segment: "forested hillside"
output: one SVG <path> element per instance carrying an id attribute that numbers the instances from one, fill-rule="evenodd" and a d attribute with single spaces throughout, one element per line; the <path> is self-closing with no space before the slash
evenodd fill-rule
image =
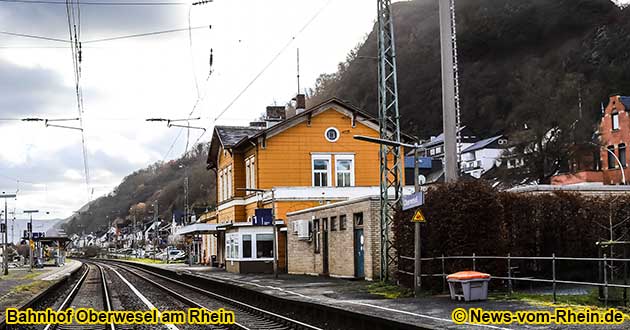
<path id="1" fill-rule="evenodd" d="M 482 135 L 529 126 L 543 126 L 548 129 L 559 121 L 574 122 L 578 117 L 590 124 L 595 123 L 600 110 L 600 103 L 611 93 L 630 93 L 630 17 L 630 10 L 623 10 L 609 0 L 487 0 L 461 1 L 457 2 L 457 23 L 462 115 L 462 121 Z M 417 0 L 394 3 L 394 10 L 400 99 L 399 103 L 405 131 L 423 138 L 441 133 L 441 84 L 438 9 L 436 0 Z M 337 96 L 373 113 L 377 112 L 377 62 L 373 59 L 377 53 L 376 36 L 373 30 L 365 42 L 349 54 L 345 62 L 340 64 L 338 73 L 321 75 L 310 101 L 314 103 L 332 96 Z M 592 129 L 582 133 L 591 134 Z"/>
<path id="2" fill-rule="evenodd" d="M 200 144 L 196 148 L 181 158 L 164 163 L 159 162 L 137 171 L 125 177 L 119 186 L 111 193 L 92 202 L 88 207 L 84 207 L 81 213 L 74 216 L 65 224 L 65 228 L 68 233 L 73 233 L 81 231 L 90 232 L 104 229 L 110 221 L 119 217 L 124 219 L 129 216 L 131 207 L 140 203 L 146 204 L 146 209 L 142 210 L 144 217 L 152 217 L 153 206 L 157 203 L 160 217 L 164 219 L 170 219 L 174 210 L 183 211 L 185 203 L 184 196 L 184 179 L 187 175 L 189 179 L 189 203 L 193 208 L 201 209 L 215 206 L 214 195 L 215 179 L 206 169 L 207 146 Z"/>
<path id="3" fill-rule="evenodd" d="M 527 127 L 539 141 L 553 128 L 565 137 L 554 151 L 554 156 L 536 159 L 541 183 L 557 170 L 558 164 L 568 156 L 567 145 L 590 139 L 600 114 L 600 104 L 612 93 L 630 93 L 630 10 L 624 10 L 608 0 L 457 0 L 457 21 L 462 117 L 463 124 L 473 128 L 481 136 L 502 132 L 509 133 Z M 401 114 L 403 129 L 423 139 L 442 132 L 441 83 L 438 9 L 436 0 L 417 0 L 394 3 L 394 10 Z M 166 163 L 158 163 L 128 175 L 114 192 L 93 202 L 89 209 L 76 216 L 65 225 L 68 232 L 93 231 L 104 227 L 112 217 L 127 217 L 131 206 L 142 202 L 149 207 L 157 201 L 161 216 L 170 219 L 173 210 L 184 210 L 183 181 L 187 170 L 190 174 L 190 203 L 198 208 L 214 205 L 214 177 L 205 170 L 206 147 L 201 146 L 186 157 Z M 309 99 L 311 105 L 333 96 L 346 100 L 374 114 L 377 110 L 377 53 L 376 36 L 373 30 L 364 42 L 356 47 L 339 66 L 338 72 L 321 75 Z"/>

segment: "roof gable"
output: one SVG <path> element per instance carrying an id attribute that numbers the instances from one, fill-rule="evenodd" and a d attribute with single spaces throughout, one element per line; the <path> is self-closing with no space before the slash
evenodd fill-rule
<path id="1" fill-rule="evenodd" d="M 219 150 L 219 145 L 214 141 L 218 141 L 225 148 L 237 148 L 247 142 L 260 137 L 270 138 L 275 135 L 280 134 L 288 129 L 306 121 L 319 114 L 333 109 L 347 116 L 368 127 L 378 131 L 379 127 L 378 119 L 366 112 L 348 103 L 336 98 L 332 98 L 312 107 L 303 112 L 291 117 L 268 128 L 262 129 L 249 127 L 231 126 L 216 126 L 210 144 L 210 149 L 207 161 L 209 169 L 216 166 L 216 156 Z M 411 141 L 415 139 L 409 135 L 402 133 L 403 139 Z"/>

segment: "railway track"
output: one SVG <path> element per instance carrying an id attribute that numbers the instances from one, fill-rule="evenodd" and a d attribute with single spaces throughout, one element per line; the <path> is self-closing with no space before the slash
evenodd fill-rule
<path id="1" fill-rule="evenodd" d="M 78 309 L 79 308 L 90 308 L 101 311 L 112 311 L 111 305 L 110 296 L 104 270 L 101 265 L 86 263 L 87 268 L 70 292 L 56 310 L 61 311 L 70 308 Z M 115 330 L 114 324 L 104 325 L 93 325 L 77 324 L 76 321 L 72 324 L 56 325 L 47 325 L 42 329 L 47 330 L 100 329 Z"/>
<path id="2" fill-rule="evenodd" d="M 230 326 L 213 326 L 214 329 L 273 329 L 271 330 L 292 329 L 319 330 L 319 328 L 282 315 L 229 298 L 191 284 L 176 280 L 148 270 L 130 265 L 123 265 L 116 263 L 100 262 L 98 263 L 118 273 L 121 277 L 135 277 L 135 281 L 141 281 L 147 283 L 170 296 L 174 297 L 181 301 L 189 307 L 204 309 L 208 311 L 215 311 L 221 308 L 234 312 L 236 320 L 235 324 Z"/>
<path id="3" fill-rule="evenodd" d="M 67 329 L 151 330 L 155 329 L 182 330 L 211 329 L 269 329 L 273 330 L 294 329 L 316 330 L 325 329 L 337 330 L 344 329 L 429 329 L 327 306 L 299 301 L 291 301 L 245 289 L 240 287 L 189 274 L 181 274 L 162 269 L 139 264 L 133 264 L 108 260 L 84 260 L 84 266 L 65 281 L 58 283 L 21 308 L 23 310 L 30 308 L 36 311 L 42 311 L 49 307 L 56 311 L 62 311 L 72 307 L 76 311 L 80 308 L 89 308 L 99 311 L 156 311 L 158 319 L 167 311 L 183 312 L 186 317 L 189 309 L 194 308 L 220 314 L 220 309 L 234 313 L 235 323 L 228 325 L 215 325 L 191 324 L 185 320 L 181 323 L 169 324 L 128 324 L 86 325 L 82 324 L 54 325 L 30 325 L 10 326 L 0 323 L 0 329 L 40 330 Z M 282 311 L 281 315 L 275 311 Z"/>

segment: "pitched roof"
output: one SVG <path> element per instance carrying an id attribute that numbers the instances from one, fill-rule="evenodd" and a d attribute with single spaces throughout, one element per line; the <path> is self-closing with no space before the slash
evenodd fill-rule
<path id="1" fill-rule="evenodd" d="M 286 119 L 268 128 L 259 128 L 236 126 L 215 126 L 214 133 L 225 148 L 236 148 L 250 140 L 263 136 L 269 136 L 275 133 L 280 132 L 290 127 L 301 120 L 306 120 L 315 113 L 320 110 L 324 110 L 330 106 L 337 105 L 341 108 L 346 109 L 360 117 L 363 117 L 361 121 L 365 124 L 369 123 L 378 128 L 378 121 L 375 117 L 348 103 L 336 98 L 331 98 L 321 103 L 311 107 L 307 110 L 301 113 Z M 210 150 L 207 161 L 208 169 L 216 167 L 214 159 L 219 149 L 217 144 L 213 143 L 214 135 L 210 144 Z M 402 137 L 407 140 L 414 140 L 409 134 L 402 133 Z"/>
<path id="2" fill-rule="evenodd" d="M 248 127 L 232 126 L 215 126 L 215 130 L 223 146 L 227 148 L 232 147 L 236 145 L 244 139 L 249 138 L 255 135 L 262 130 L 259 128 Z"/>
<path id="3" fill-rule="evenodd" d="M 436 137 L 427 142 L 421 145 L 422 147 L 427 148 L 441 144 L 445 143 L 444 142 L 444 133 L 441 133 Z M 459 132 L 463 131 L 466 127 L 467 126 L 462 126 L 459 128 Z"/>
<path id="4" fill-rule="evenodd" d="M 496 141 L 502 137 L 502 135 L 501 135 L 489 138 L 477 142 L 462 151 L 462 153 L 472 152 L 477 150 L 482 149 Z"/>
<path id="5" fill-rule="evenodd" d="M 630 97 L 628 96 L 620 96 L 620 100 L 623 104 L 626 109 L 630 109 Z"/>

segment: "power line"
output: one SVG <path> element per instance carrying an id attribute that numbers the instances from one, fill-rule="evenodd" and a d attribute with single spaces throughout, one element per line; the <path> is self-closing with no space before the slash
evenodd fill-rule
<path id="1" fill-rule="evenodd" d="M 34 35 L 18 33 L 11 32 L 5 31 L 0 31 L 0 34 L 29 38 L 44 40 L 51 41 L 61 42 L 66 43 L 70 43 L 70 41 L 62 39 Z"/>
<path id="2" fill-rule="evenodd" d="M 77 109 L 79 117 L 79 125 L 81 132 L 81 139 L 84 169 L 85 181 L 88 199 L 88 203 L 91 199 L 89 183 L 90 179 L 88 157 L 83 119 L 84 108 L 81 81 L 81 73 L 82 53 L 80 37 L 81 24 L 80 17 L 80 9 L 79 0 L 66 0 L 65 5 L 66 3 L 67 20 L 69 31 L 71 45 L 75 85 L 75 89 L 77 100 Z"/>
<path id="3" fill-rule="evenodd" d="M 99 39 L 84 41 L 83 44 L 91 43 L 108 41 L 124 39 L 140 37 L 156 35 L 163 34 L 193 30 L 201 29 L 206 28 L 211 28 L 211 25 L 204 26 L 200 26 L 188 28 L 183 28 L 167 30 L 152 32 L 137 34 L 120 36 L 116 37 L 107 38 Z"/>
<path id="4" fill-rule="evenodd" d="M 263 68 L 235 97 L 226 107 L 224 110 L 222 110 L 214 120 L 215 122 L 237 102 L 240 98 L 264 73 L 282 54 L 308 26 L 314 21 L 333 0 L 329 0 L 326 4 L 319 9 L 294 36 L 293 35 L 285 45 Z"/>
<path id="5" fill-rule="evenodd" d="M 83 41 L 82 44 L 101 42 L 124 39 L 133 38 L 163 34 L 172 33 L 178 32 L 189 31 L 189 28 L 181 28 L 175 29 L 157 31 L 137 34 L 125 35 L 113 37 Z M 37 35 L 28 34 L 5 31 L 0 31 L 0 34 L 28 38 L 59 42 L 72 44 L 72 41 L 56 38 Z M 211 25 L 201 26 L 191 27 L 190 30 L 194 30 L 206 28 L 211 28 Z"/>
<path id="6" fill-rule="evenodd" d="M 189 5 L 189 3 L 179 2 L 104 2 L 81 2 L 80 5 L 112 6 L 170 6 Z M 63 5 L 66 5 L 66 1 L 34 0 L 0 0 L 0 2 L 9 3 L 34 4 Z"/>

